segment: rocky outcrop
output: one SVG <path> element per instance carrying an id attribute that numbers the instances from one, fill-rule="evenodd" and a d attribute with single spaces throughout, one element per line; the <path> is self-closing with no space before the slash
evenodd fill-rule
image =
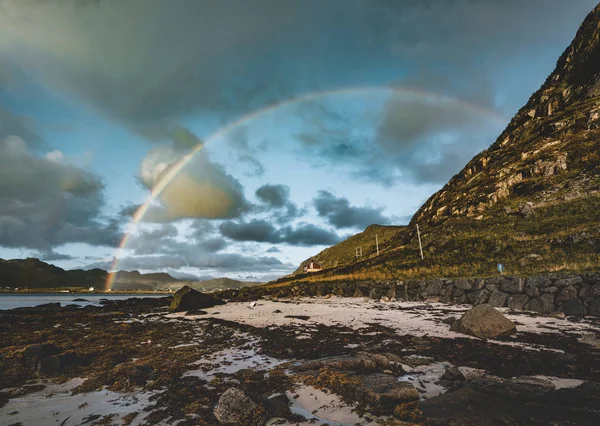
<path id="1" fill-rule="evenodd" d="M 217 405 L 214 411 L 214 415 L 221 424 L 228 425 L 238 425 L 243 424 L 250 419 L 259 407 L 259 406 L 242 391 L 236 388 L 228 388 L 220 397 Z"/>
<path id="2" fill-rule="evenodd" d="M 519 196 L 519 188 L 530 181 L 562 175 L 566 177 L 572 166 L 577 167 L 578 159 L 585 154 L 578 143 L 573 143 L 577 138 L 598 129 L 600 117 L 597 101 L 593 102 L 600 93 L 600 12 L 599 5 L 586 18 L 573 41 L 558 60 L 555 69 L 539 90 L 532 95 L 527 103 L 515 116 L 493 145 L 475 157 L 437 193 L 432 196 L 419 210 L 410 223 L 429 224 L 443 222 L 457 216 L 475 217 L 484 213 L 500 202 L 505 203 Z M 526 217 L 535 213 L 531 203 L 522 203 L 518 211 Z M 544 195 L 535 190 L 530 195 L 556 199 L 555 191 L 547 191 Z M 570 176 L 591 189 L 591 181 L 586 184 L 585 176 Z M 590 170 L 597 166 L 596 156 L 589 164 Z M 561 178 L 552 183 L 557 188 L 561 186 Z"/>
<path id="3" fill-rule="evenodd" d="M 178 312 L 195 310 L 209 308 L 218 305 L 224 304 L 225 302 L 211 294 L 205 294 L 197 291 L 187 286 L 185 286 L 176 292 L 169 308 L 169 312 Z"/>
<path id="4" fill-rule="evenodd" d="M 483 304 L 473 307 L 468 311 L 458 320 L 451 326 L 451 330 L 457 332 L 477 337 L 484 340 L 491 339 L 502 336 L 506 336 L 517 333 L 515 324 L 491 306 L 487 304 Z"/>

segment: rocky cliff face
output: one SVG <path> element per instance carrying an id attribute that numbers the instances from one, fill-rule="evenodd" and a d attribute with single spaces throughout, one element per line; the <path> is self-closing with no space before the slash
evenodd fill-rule
<path id="1" fill-rule="evenodd" d="M 492 146 L 472 159 L 460 173 L 453 177 L 443 189 L 432 196 L 418 211 L 413 218 L 412 223 L 433 224 L 445 221 L 453 216 L 474 218 L 480 220 L 495 212 L 494 206 L 499 205 L 514 208 L 518 207 L 515 202 L 525 198 L 537 205 L 599 195 L 599 184 L 598 173 L 600 164 L 598 144 L 600 121 L 600 15 L 600 4 L 590 13 L 581 26 L 574 40 L 558 60 L 556 68 L 539 90 L 532 95 L 528 102 L 515 116 L 506 129 Z"/>

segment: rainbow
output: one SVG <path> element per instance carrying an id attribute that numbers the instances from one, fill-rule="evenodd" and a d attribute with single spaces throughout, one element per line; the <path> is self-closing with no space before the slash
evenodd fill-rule
<path id="1" fill-rule="evenodd" d="M 204 145 L 227 134 L 240 126 L 248 124 L 258 117 L 283 107 L 332 96 L 353 95 L 405 95 L 415 97 L 423 101 L 441 104 L 450 104 L 476 115 L 484 116 L 493 121 L 503 124 L 506 119 L 494 110 L 463 100 L 426 91 L 394 86 L 380 86 L 376 87 L 362 87 L 340 88 L 331 90 L 309 93 L 277 102 L 252 112 L 233 121 L 220 128 L 206 138 L 204 144 L 200 144 L 173 164 L 154 186 L 146 202 L 139 207 L 133 215 L 130 230 L 124 236 L 117 250 L 125 249 L 137 223 L 141 221 L 153 202 L 194 157 L 199 152 L 203 149 Z M 116 271 L 108 274 L 105 290 L 110 290 L 114 283 L 119 260 L 116 256 L 111 267 L 111 271 Z"/>

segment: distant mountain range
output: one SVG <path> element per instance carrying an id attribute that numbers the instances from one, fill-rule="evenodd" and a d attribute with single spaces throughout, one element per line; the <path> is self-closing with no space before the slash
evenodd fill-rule
<path id="1" fill-rule="evenodd" d="M 102 269 L 80 270 L 65 270 L 35 258 L 5 260 L 0 259 L 0 286 L 3 290 L 7 288 L 32 289 L 56 289 L 60 288 L 87 289 L 93 287 L 97 290 L 104 289 L 109 273 Z M 112 288 L 116 290 L 141 290 L 145 291 L 164 290 L 176 290 L 185 285 L 204 292 L 241 288 L 262 284 L 258 282 L 244 282 L 226 278 L 220 278 L 202 281 L 191 281 L 179 280 L 166 273 L 153 273 L 143 274 L 138 271 L 117 271 Z"/>
<path id="2" fill-rule="evenodd" d="M 509 273 L 529 274 L 543 271 L 600 269 L 600 4 L 583 22 L 571 44 L 558 59 L 556 67 L 539 90 L 534 93 L 492 145 L 476 156 L 439 191 L 432 195 L 415 214 L 407 227 L 384 227 L 371 226 L 361 233 L 312 257 L 324 266 L 325 270 L 305 276 L 300 268 L 293 277 L 286 277 L 278 281 L 305 279 L 379 278 L 384 279 L 418 277 L 488 275 L 496 273 L 497 264 L 503 264 Z M 374 251 L 375 234 L 380 238 L 379 257 Z M 419 225 L 423 251 L 421 255 L 417 225 Z M 356 248 L 362 248 L 362 256 L 356 256 Z"/>

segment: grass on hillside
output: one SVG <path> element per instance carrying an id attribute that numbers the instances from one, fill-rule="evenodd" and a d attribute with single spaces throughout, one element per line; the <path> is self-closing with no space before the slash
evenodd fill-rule
<path id="1" fill-rule="evenodd" d="M 417 237 L 413 230 L 403 227 L 388 242 L 380 256 L 367 258 L 352 264 L 308 274 L 299 274 L 281 279 L 269 285 L 284 285 L 292 281 L 350 280 L 358 279 L 381 280 L 438 277 L 485 276 L 497 275 L 497 263 L 503 263 L 508 274 L 530 275 L 541 272 L 600 270 L 600 196 L 591 196 L 547 205 L 536 209 L 534 216 L 527 218 L 517 214 L 507 214 L 499 207 L 487 213 L 487 218 L 479 221 L 467 218 L 456 218 L 450 223 L 422 230 L 422 240 L 425 259 L 421 260 Z"/>

